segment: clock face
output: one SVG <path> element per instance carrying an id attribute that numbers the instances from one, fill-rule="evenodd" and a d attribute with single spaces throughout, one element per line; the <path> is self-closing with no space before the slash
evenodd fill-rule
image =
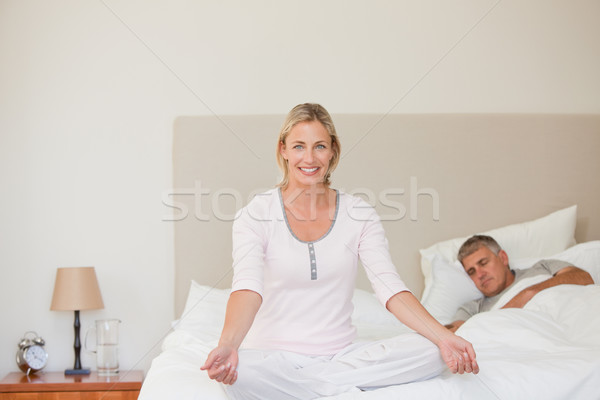
<path id="1" fill-rule="evenodd" d="M 45 365 L 47 361 L 47 354 L 42 347 L 37 345 L 33 345 L 27 349 L 24 355 L 25 360 L 32 369 L 38 369 L 36 370 L 42 369 Z"/>

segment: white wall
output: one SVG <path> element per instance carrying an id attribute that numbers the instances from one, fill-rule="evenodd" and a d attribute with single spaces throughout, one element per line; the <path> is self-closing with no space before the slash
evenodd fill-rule
<path id="1" fill-rule="evenodd" d="M 313 1 L 196 2 L 155 0 L 151 1 L 0 0 L 0 317 L 0 376 L 17 368 L 13 360 L 17 342 L 26 330 L 35 330 L 48 341 L 49 371 L 72 367 L 73 313 L 49 311 L 56 267 L 95 265 L 106 309 L 81 313 L 85 329 L 97 318 L 114 317 L 122 319 L 122 368 L 147 368 L 173 318 L 173 239 L 171 223 L 161 221 L 168 210 L 162 203 L 162 194 L 171 189 L 171 126 L 177 115 L 285 113 L 298 102 L 318 101 L 334 113 L 508 112 L 539 113 L 600 113 L 600 24 L 600 3 L 596 1 L 423 1 L 377 2 Z M 84 366 L 93 366 L 94 358 L 84 353 Z"/>

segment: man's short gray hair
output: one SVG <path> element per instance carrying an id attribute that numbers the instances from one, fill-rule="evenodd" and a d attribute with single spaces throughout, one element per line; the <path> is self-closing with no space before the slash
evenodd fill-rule
<path id="1" fill-rule="evenodd" d="M 476 251 L 482 246 L 485 246 L 497 255 L 501 249 L 499 245 L 496 240 L 489 236 L 485 235 L 474 235 L 465 241 L 460 248 L 458 252 L 457 258 L 462 264 L 462 260 Z"/>

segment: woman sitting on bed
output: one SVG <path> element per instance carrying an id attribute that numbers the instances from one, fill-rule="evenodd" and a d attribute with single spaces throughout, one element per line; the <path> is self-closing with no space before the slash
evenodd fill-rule
<path id="1" fill-rule="evenodd" d="M 218 346 L 210 353 L 202 369 L 207 370 L 210 378 L 224 384 L 231 399 L 312 399 L 341 393 L 423 380 L 438 376 L 447 366 L 454 373 L 479 372 L 472 345 L 443 327 L 422 306 L 399 277 L 391 260 L 383 228 L 374 209 L 362 200 L 330 188 L 330 177 L 340 158 L 340 144 L 330 114 L 319 104 L 300 104 L 290 111 L 280 133 L 276 156 L 284 175 L 277 188 L 257 196 L 239 212 L 233 226 L 234 276 L 223 329 Z M 351 320 L 353 295 L 359 257 L 380 302 L 403 323 L 418 332 L 370 343 L 353 343 L 356 332 Z"/>

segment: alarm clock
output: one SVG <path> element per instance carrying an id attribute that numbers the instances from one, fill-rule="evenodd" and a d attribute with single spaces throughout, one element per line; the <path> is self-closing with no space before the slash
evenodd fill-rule
<path id="1" fill-rule="evenodd" d="M 16 355 L 16 361 L 19 368 L 28 375 L 37 372 L 46 366 L 48 358 L 48 355 L 44 348 L 45 341 L 34 332 L 29 330 L 20 341 L 18 345 L 19 348 Z"/>

